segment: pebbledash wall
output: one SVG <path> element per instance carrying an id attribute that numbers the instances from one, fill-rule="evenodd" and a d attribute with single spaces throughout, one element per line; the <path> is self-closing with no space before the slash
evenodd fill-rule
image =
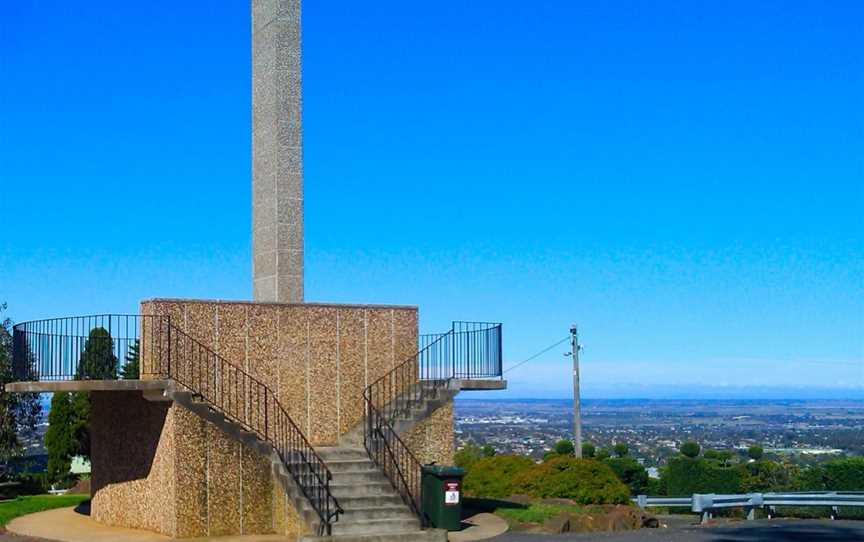
<path id="1" fill-rule="evenodd" d="M 307 530 L 271 473 L 269 461 L 178 404 L 145 401 L 140 393 L 100 392 L 93 393 L 92 437 L 92 516 L 101 523 L 150 530 L 176 537 L 279 533 L 300 534 Z M 155 299 L 141 303 L 142 315 L 170 315 L 172 324 L 268 385 L 314 446 L 332 445 L 361 422 L 364 410 L 362 391 L 367 385 L 413 355 L 417 348 L 417 307 L 404 306 L 297 304 Z M 453 463 L 453 412 L 451 403 L 439 409 L 403 437 L 421 462 Z"/>

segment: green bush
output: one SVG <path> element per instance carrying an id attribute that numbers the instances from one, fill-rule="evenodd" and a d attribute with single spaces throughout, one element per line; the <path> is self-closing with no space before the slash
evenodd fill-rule
<path id="1" fill-rule="evenodd" d="M 749 492 L 782 491 L 795 490 L 795 481 L 798 477 L 798 467 L 792 464 L 776 462 L 764 459 L 740 465 L 742 491 Z"/>
<path id="2" fill-rule="evenodd" d="M 795 484 L 797 489 L 809 491 L 820 490 L 849 491 L 864 491 L 864 457 L 848 457 L 833 460 L 820 465 L 812 466 L 802 470 Z"/>
<path id="3" fill-rule="evenodd" d="M 674 496 L 691 495 L 695 493 L 738 493 L 741 488 L 741 474 L 737 469 L 720 465 L 715 462 L 696 457 L 683 456 L 671 458 L 664 473 L 668 494 Z"/>
<path id="4" fill-rule="evenodd" d="M 522 472 L 516 479 L 517 493 L 523 493 L 540 498 L 552 497 L 573 499 L 580 504 L 616 504 L 629 502 L 629 490 L 618 478 L 608 465 L 598 461 L 587 459 L 577 459 L 572 457 L 558 456 Z"/>
<path id="5" fill-rule="evenodd" d="M 681 454 L 689 458 L 695 458 L 699 455 L 700 451 L 700 446 L 697 442 L 689 441 L 681 445 L 680 450 Z"/>
<path id="6" fill-rule="evenodd" d="M 555 443 L 553 450 L 556 454 L 561 455 L 574 455 L 575 450 L 574 445 L 572 441 L 566 439 L 562 439 Z"/>
<path id="7" fill-rule="evenodd" d="M 507 497 L 520 492 L 515 480 L 534 466 L 533 460 L 523 456 L 502 454 L 478 459 L 472 463 L 463 481 L 463 489 L 466 495 L 484 497 Z"/>
<path id="8" fill-rule="evenodd" d="M 631 457 L 616 457 L 607 459 L 606 458 L 605 462 L 622 482 L 627 485 L 632 495 L 646 494 L 648 486 L 649 479 L 647 470 L 635 459 Z"/>

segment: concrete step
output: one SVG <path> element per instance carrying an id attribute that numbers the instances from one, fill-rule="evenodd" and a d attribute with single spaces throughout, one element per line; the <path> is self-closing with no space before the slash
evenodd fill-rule
<path id="1" fill-rule="evenodd" d="M 359 497 L 385 495 L 390 495 L 396 493 L 389 481 L 382 481 L 380 482 L 368 482 L 361 485 L 331 483 L 330 488 L 333 495 L 338 499 L 349 497 Z"/>
<path id="2" fill-rule="evenodd" d="M 339 473 L 345 473 L 361 471 L 376 470 L 373 462 L 367 457 L 363 459 L 331 460 L 325 461 L 328 467 L 334 475 L 334 477 Z"/>
<path id="3" fill-rule="evenodd" d="M 400 533 L 369 534 L 357 535 L 337 535 L 329 537 L 304 536 L 299 538 L 298 542 L 447 542 L 447 532 L 443 530 L 433 529 L 421 531 L 417 530 Z"/>
<path id="4" fill-rule="evenodd" d="M 374 519 L 353 521 L 348 522 L 341 519 L 332 525 L 332 534 L 337 536 L 341 534 L 377 534 L 412 531 L 421 529 L 419 519 L 413 518 L 383 519 Z"/>
<path id="5" fill-rule="evenodd" d="M 358 496 L 337 498 L 341 507 L 345 510 L 393 506 L 400 505 L 404 506 L 404 502 L 400 496 L 394 493 L 390 494 L 383 494 L 362 496 Z M 303 506 L 311 509 L 311 505 L 304 503 Z"/>
<path id="6" fill-rule="evenodd" d="M 396 505 L 392 504 L 368 507 L 346 509 L 339 517 L 339 523 L 350 523 L 361 520 L 380 519 L 411 519 L 415 517 L 408 507 L 401 503 Z"/>
<path id="7" fill-rule="evenodd" d="M 371 468 L 366 470 L 361 470 L 342 472 L 337 473 L 333 472 L 333 479 L 331 483 L 343 485 L 363 485 L 372 482 L 386 482 L 388 481 L 383 472 L 378 469 Z"/>
<path id="8" fill-rule="evenodd" d="M 343 460 L 353 460 L 368 459 L 368 455 L 364 448 L 327 447 L 319 447 L 315 450 L 321 458 L 326 462 L 332 460 L 336 461 Z"/>

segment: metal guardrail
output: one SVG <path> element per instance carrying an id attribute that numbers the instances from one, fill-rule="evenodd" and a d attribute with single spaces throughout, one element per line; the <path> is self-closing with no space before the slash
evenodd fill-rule
<path id="1" fill-rule="evenodd" d="M 775 507 L 782 506 L 809 507 L 831 507 L 831 519 L 836 519 L 839 515 L 839 507 L 864 507 L 864 492 L 795 492 L 793 493 L 758 493 L 736 494 L 695 494 L 690 497 L 653 497 L 641 495 L 631 500 L 641 508 L 654 507 L 688 507 L 694 512 L 701 514 L 703 523 L 712 517 L 714 511 L 732 508 L 742 508 L 748 511 L 748 519 L 755 519 L 755 510 L 759 508 L 767 508 L 769 519 L 776 514 Z"/>

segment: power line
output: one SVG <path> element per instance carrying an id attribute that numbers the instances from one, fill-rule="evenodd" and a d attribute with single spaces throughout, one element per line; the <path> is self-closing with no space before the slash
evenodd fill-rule
<path id="1" fill-rule="evenodd" d="M 571 339 L 569 335 L 538 352 L 530 357 L 504 370 L 502 374 L 513 370 L 533 360 L 549 351 L 567 341 Z"/>

